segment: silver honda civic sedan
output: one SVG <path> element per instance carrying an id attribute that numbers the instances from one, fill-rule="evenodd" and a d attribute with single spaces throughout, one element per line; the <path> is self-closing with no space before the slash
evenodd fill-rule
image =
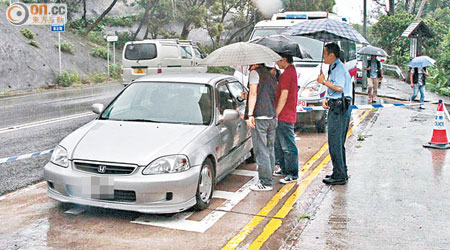
<path id="1" fill-rule="evenodd" d="M 241 93 L 246 90 L 236 79 L 225 75 L 192 73 L 176 73 L 146 76 L 135 81 L 122 90 L 112 102 L 104 108 L 102 104 L 93 104 L 92 111 L 99 114 L 98 118 L 81 127 L 69 135 L 56 146 L 49 162 L 45 167 L 44 175 L 48 185 L 48 196 L 61 202 L 147 213 L 176 213 L 192 207 L 198 210 L 206 208 L 210 203 L 216 183 L 222 179 L 250 156 L 252 146 L 249 129 L 242 118 L 245 107 L 245 101 L 241 99 Z"/>

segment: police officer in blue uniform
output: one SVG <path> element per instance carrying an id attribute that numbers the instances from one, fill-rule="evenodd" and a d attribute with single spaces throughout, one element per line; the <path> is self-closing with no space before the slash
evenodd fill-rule
<path id="1" fill-rule="evenodd" d="M 323 58 L 325 63 L 330 65 L 327 80 L 322 71 L 316 80 L 328 88 L 326 97 L 321 104 L 325 109 L 329 109 L 328 114 L 328 137 L 329 149 L 333 167 L 333 174 L 327 175 L 323 182 L 330 185 L 345 185 L 348 179 L 347 171 L 345 147 L 346 136 L 349 126 L 351 111 L 349 108 L 352 98 L 352 89 L 351 78 L 349 73 L 339 58 L 340 50 L 339 46 L 335 43 L 330 43 L 325 45 L 323 53 Z"/>

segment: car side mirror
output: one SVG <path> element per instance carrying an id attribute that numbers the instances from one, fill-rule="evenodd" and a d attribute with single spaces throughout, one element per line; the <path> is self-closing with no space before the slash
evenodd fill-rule
<path id="1" fill-rule="evenodd" d="M 239 112 L 237 110 L 231 109 L 227 109 L 225 110 L 224 110 L 223 114 L 220 120 L 218 121 L 221 123 L 238 119 L 239 117 Z"/>
<path id="2" fill-rule="evenodd" d="M 104 109 L 104 105 L 99 103 L 95 103 L 97 104 L 93 104 L 91 108 L 92 111 L 97 114 L 101 114 Z"/>

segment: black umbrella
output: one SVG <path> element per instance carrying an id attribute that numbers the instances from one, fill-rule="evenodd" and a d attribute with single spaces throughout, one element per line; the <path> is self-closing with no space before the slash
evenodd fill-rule
<path id="1" fill-rule="evenodd" d="M 291 27 L 282 33 L 285 35 L 299 36 L 303 36 L 319 40 L 324 42 L 330 42 L 344 40 L 348 40 L 353 41 L 358 43 L 369 44 L 367 40 L 357 31 L 350 25 L 344 22 L 335 20 L 333 19 L 326 18 L 322 19 L 318 19 L 308 20 L 297 24 Z"/>
<path id="2" fill-rule="evenodd" d="M 327 42 L 337 41 L 345 39 L 359 43 L 369 44 L 367 40 L 357 31 L 350 25 L 344 22 L 327 18 L 322 19 L 318 19 L 308 20 L 295 25 L 286 30 L 283 34 L 285 35 L 302 36 L 308 37 L 322 41 Z"/>
<path id="3" fill-rule="evenodd" d="M 265 46 L 280 54 L 285 54 L 293 56 L 300 58 L 312 58 L 312 56 L 300 45 L 294 41 L 283 35 L 270 35 L 272 36 L 261 37 L 257 37 L 249 42 Z"/>
<path id="4" fill-rule="evenodd" d="M 365 55 L 371 55 L 378 56 L 387 57 L 388 55 L 384 50 L 378 47 L 373 46 L 369 45 L 369 46 L 361 48 L 361 49 L 357 51 L 358 54 Z"/>

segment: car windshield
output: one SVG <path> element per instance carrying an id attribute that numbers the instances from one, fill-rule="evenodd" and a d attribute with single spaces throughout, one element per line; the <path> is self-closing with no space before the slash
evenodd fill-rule
<path id="1" fill-rule="evenodd" d="M 126 121 L 151 122 L 168 123 L 206 125 L 211 123 L 212 117 L 213 103 L 211 87 L 206 85 L 193 83 L 151 82 L 138 82 L 131 85 L 122 92 L 105 110 L 101 115 L 99 119 L 104 119 Z"/>
<path id="2" fill-rule="evenodd" d="M 300 62 L 301 61 L 315 61 L 320 62 L 322 57 L 323 49 L 323 42 L 318 40 L 300 36 L 286 36 L 302 46 L 313 58 L 307 58 L 301 59 L 294 56 L 294 61 Z M 271 29 L 255 29 L 252 35 L 252 39 L 257 37 L 261 37 L 273 35 L 278 35 L 282 33 L 286 29 L 276 28 Z"/>

